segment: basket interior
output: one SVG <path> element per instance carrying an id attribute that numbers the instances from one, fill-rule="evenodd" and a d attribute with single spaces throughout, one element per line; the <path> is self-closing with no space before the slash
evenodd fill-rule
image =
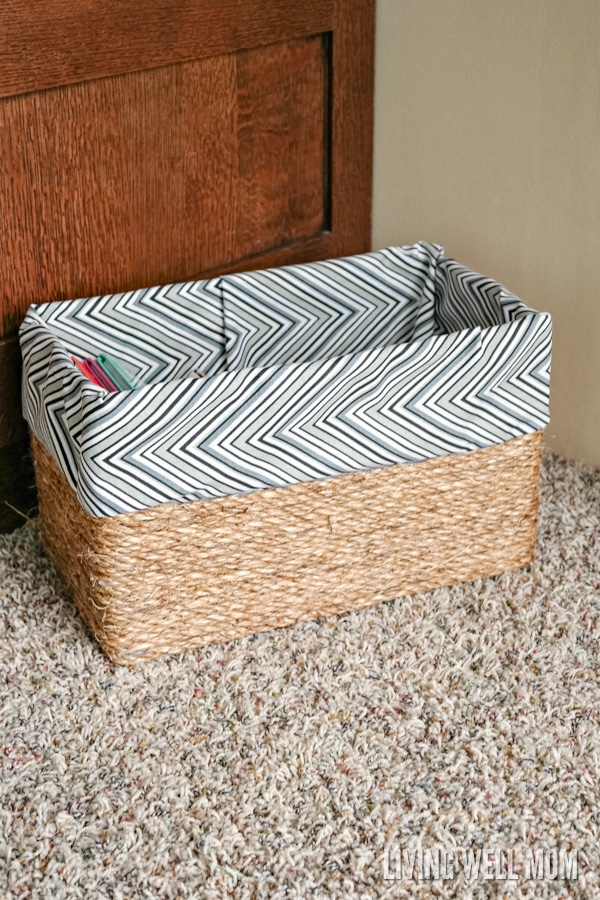
<path id="1" fill-rule="evenodd" d="M 210 375 L 247 368 L 310 362 L 433 337 L 468 328 L 483 328 L 502 324 L 530 310 L 501 286 L 443 257 L 439 246 L 423 242 L 409 247 L 396 247 L 352 257 L 240 274 L 213 279 L 36 306 L 36 311 L 69 354 L 81 358 L 110 352 L 144 384 Z"/>

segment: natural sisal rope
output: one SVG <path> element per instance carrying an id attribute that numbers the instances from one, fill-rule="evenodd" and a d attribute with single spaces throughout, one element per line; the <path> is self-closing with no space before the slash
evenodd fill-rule
<path id="1" fill-rule="evenodd" d="M 475 579 L 528 565 L 532 559 L 538 508 L 538 484 L 542 431 L 485 449 L 361 473 L 221 499 L 182 504 L 172 503 L 109 518 L 94 518 L 84 511 L 54 460 L 34 436 L 32 443 L 45 548 L 69 587 L 84 618 L 111 659 L 126 665 L 211 642 L 227 641 L 252 632 L 342 612 L 438 586 Z"/>

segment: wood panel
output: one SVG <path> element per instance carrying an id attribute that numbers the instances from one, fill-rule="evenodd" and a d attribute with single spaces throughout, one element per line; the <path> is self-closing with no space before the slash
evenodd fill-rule
<path id="1" fill-rule="evenodd" d="M 240 208 L 236 232 L 237 248 L 234 253 L 240 259 L 320 233 L 330 216 L 325 180 L 329 135 L 325 132 L 328 124 L 329 41 L 321 37 L 237 54 L 237 109 L 238 167 Z"/>
<path id="2" fill-rule="evenodd" d="M 329 31 L 333 26 L 334 0 L 194 0 L 37 0 L 2 0 L 0 7 L 0 97 L 8 96 L 157 67 L 172 63 L 218 55 Z M 356 0 L 346 0 L 348 14 L 357 13 Z"/>
<path id="3" fill-rule="evenodd" d="M 321 232 L 325 218 L 324 158 L 327 154 L 327 56 L 325 40 L 319 36 L 222 56 L 10 98 L 0 103 L 0 194 L 7 204 L 0 221 L 0 257 L 12 260 L 0 283 L 0 336 L 14 335 L 30 302 L 77 297 L 175 281 Z"/>
<path id="4" fill-rule="evenodd" d="M 369 0 L 337 0 L 334 20 L 332 68 L 332 230 L 334 241 L 331 251 L 332 256 L 358 253 L 370 250 L 373 152 L 374 53 L 375 41 L 374 3 Z"/>
<path id="5" fill-rule="evenodd" d="M 91 295 L 235 271 L 358 253 L 369 249 L 371 204 L 374 0 L 149 0 L 142 4 L 127 0 L 6 0 L 0 7 L 0 268 L 0 369 L 6 373 L 0 388 L 0 457 L 6 448 L 3 480 L 22 457 L 16 332 L 29 303 Z M 0 530 L 2 526 L 2 497 L 8 489 L 0 484 Z"/>

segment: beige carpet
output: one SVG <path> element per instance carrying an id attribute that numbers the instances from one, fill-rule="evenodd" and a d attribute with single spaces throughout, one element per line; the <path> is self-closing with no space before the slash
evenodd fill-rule
<path id="1" fill-rule="evenodd" d="M 339 617 L 152 662 L 135 671 L 115 667 L 104 658 L 62 592 L 54 572 L 41 553 L 34 524 L 0 540 L 1 671 L 0 898 L 178 898 L 567 897 L 600 898 L 600 473 L 547 455 L 543 475 L 543 508 L 536 560 L 531 570 L 421 595 Z M 383 864 L 385 847 L 417 847 L 498 847 L 524 854 L 527 848 L 576 848 L 579 853 L 578 881 L 471 881 L 461 872 L 447 882 L 385 881 Z"/>

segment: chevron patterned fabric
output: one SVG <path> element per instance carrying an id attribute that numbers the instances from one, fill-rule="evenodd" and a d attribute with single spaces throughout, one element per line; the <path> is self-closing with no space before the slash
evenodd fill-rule
<path id="1" fill-rule="evenodd" d="M 29 426 L 56 459 L 85 509 L 97 518 L 139 510 L 170 501 L 185 502 L 247 492 L 482 448 L 542 429 L 548 422 L 551 334 L 551 316 L 533 311 L 500 285 L 444 257 L 440 246 L 423 243 L 345 258 L 77 300 L 31 306 L 20 332 L 24 363 L 23 406 Z M 106 352 L 129 365 L 143 383 L 134 390 L 111 394 L 87 380 L 72 363 L 71 355 L 86 357 Z"/>

